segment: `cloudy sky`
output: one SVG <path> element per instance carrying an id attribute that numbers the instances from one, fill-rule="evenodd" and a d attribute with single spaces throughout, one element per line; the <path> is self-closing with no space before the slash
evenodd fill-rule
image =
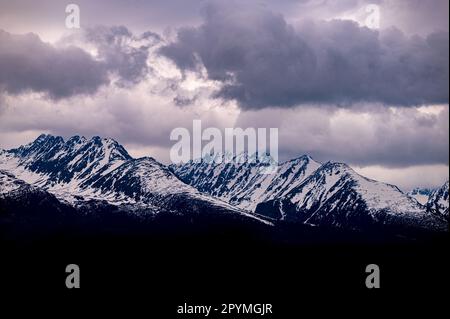
<path id="1" fill-rule="evenodd" d="M 68 29 L 65 23 L 67 2 L 54 0 L 28 1 L 0 1 L 0 147 L 6 149 L 30 142 L 43 132 L 60 135 L 108 136 L 118 140 L 135 156 L 150 155 L 165 163 L 169 162 L 170 132 L 177 127 L 192 128 L 192 119 L 201 119 L 204 127 L 278 127 L 281 160 L 307 154 L 320 161 L 344 161 L 366 176 L 396 184 L 406 191 L 416 186 L 432 187 L 441 185 L 449 176 L 449 0 L 249 0 L 245 1 L 161 0 L 72 1 L 80 7 L 80 29 Z M 373 20 L 373 5 L 377 5 L 380 20 Z"/>

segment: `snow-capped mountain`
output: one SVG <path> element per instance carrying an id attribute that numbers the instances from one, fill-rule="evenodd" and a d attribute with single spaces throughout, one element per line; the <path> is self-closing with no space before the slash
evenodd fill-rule
<path id="1" fill-rule="evenodd" d="M 433 191 L 430 195 L 426 205 L 431 210 L 443 216 L 448 220 L 449 216 L 449 182 L 448 180 L 445 184 Z"/>
<path id="2" fill-rule="evenodd" d="M 419 188 L 415 188 L 406 194 L 409 194 L 407 195 L 415 199 L 420 203 L 423 205 L 426 205 L 432 192 L 435 190 L 433 189 L 427 188 L 423 188 L 417 187 Z"/>
<path id="3" fill-rule="evenodd" d="M 329 162 L 322 164 L 307 156 L 303 156 L 296 159 L 281 163 L 276 174 L 261 174 L 258 169 L 261 164 L 211 163 L 205 162 L 191 163 L 170 167 L 182 180 L 202 191 L 227 201 L 232 204 L 276 220 L 294 221 L 316 225 L 328 225 L 356 229 L 364 229 L 377 225 L 403 225 L 410 227 L 446 229 L 447 224 L 429 212 L 426 207 L 394 186 L 366 178 L 358 174 L 346 164 Z"/>
<path id="4" fill-rule="evenodd" d="M 446 224 L 427 211 L 425 207 L 404 193 L 396 186 L 372 180 L 362 176 L 345 164 L 328 162 L 324 164 L 299 185 L 291 190 L 281 198 L 259 204 L 255 212 L 262 214 L 269 209 L 272 215 L 277 211 L 277 218 L 284 219 L 291 219 L 315 225 L 329 225 L 341 227 L 350 227 L 356 229 L 364 229 L 371 228 L 375 225 L 381 225 L 413 227 L 446 229 Z"/>
<path id="5" fill-rule="evenodd" d="M 219 198 L 241 208 L 253 211 L 258 203 L 285 196 L 291 190 L 297 186 L 308 176 L 318 168 L 321 164 L 315 161 L 310 156 L 304 156 L 282 163 L 274 174 L 263 174 L 261 170 L 265 168 L 265 164 L 260 162 L 249 163 L 248 161 L 241 161 L 236 155 L 232 161 L 218 163 L 205 161 L 197 162 L 192 161 L 186 164 L 180 165 L 174 165 L 170 167 L 178 177 L 186 183 L 195 187 L 202 192 L 206 193 Z M 238 155 L 242 157 L 249 157 L 247 153 Z"/>
<path id="6" fill-rule="evenodd" d="M 111 139 L 96 137 L 89 139 L 77 136 L 72 137 L 66 141 L 61 137 L 48 135 L 41 135 L 33 143 L 0 153 L 0 169 L 8 173 L 12 177 L 49 192 L 64 202 L 76 206 L 90 200 L 99 201 L 105 201 L 112 205 L 133 207 L 134 212 L 137 206 L 142 214 L 172 211 L 176 213 L 196 213 L 200 210 L 225 214 L 233 214 L 246 219 L 250 219 L 266 222 L 258 217 L 238 209 L 226 203 L 203 194 L 194 188 L 180 181 L 169 169 L 152 158 L 147 157 L 136 159 L 132 158 L 121 145 Z"/>
<path id="7" fill-rule="evenodd" d="M 369 179 L 358 174 L 346 164 L 329 162 L 322 164 L 305 155 L 279 164 L 277 170 L 270 174 L 266 174 L 267 164 L 256 161 L 249 161 L 249 154 L 239 154 L 232 162 L 217 163 L 210 161 L 190 162 L 185 164 L 168 167 L 149 157 L 133 159 L 122 146 L 112 139 L 96 137 L 89 139 L 77 136 L 64 140 L 61 136 L 41 135 L 33 142 L 15 149 L 0 151 L 0 206 L 6 206 L 7 216 L 18 216 L 17 211 L 26 211 L 23 215 L 38 216 L 32 213 L 33 209 L 46 202 L 41 211 L 47 209 L 61 221 L 59 211 L 76 221 L 79 214 L 86 216 L 101 212 L 104 217 L 128 215 L 146 219 L 158 216 L 184 216 L 189 223 L 192 219 L 213 221 L 217 224 L 237 223 L 241 225 L 279 225 L 283 230 L 286 223 L 337 227 L 343 229 L 361 230 L 410 228 L 432 230 L 447 230 L 448 223 L 442 216 L 448 215 L 448 183 L 438 191 L 433 192 L 426 207 L 394 186 Z M 22 202 L 21 197 L 30 199 Z"/>

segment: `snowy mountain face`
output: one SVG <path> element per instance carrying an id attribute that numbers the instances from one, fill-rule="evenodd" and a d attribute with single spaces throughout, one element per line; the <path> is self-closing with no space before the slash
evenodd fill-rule
<path id="1" fill-rule="evenodd" d="M 103 139 L 94 136 L 91 140 L 87 140 L 83 137 L 75 136 L 71 138 L 66 142 L 60 137 L 56 137 L 49 135 L 41 135 L 32 143 L 9 151 L 10 154 L 17 158 L 19 165 L 23 168 L 39 174 L 44 174 L 46 177 L 45 182 L 47 185 L 53 183 L 67 183 L 73 180 L 81 180 L 97 173 L 101 173 L 118 166 L 131 158 L 122 146 L 112 139 Z"/>
<path id="2" fill-rule="evenodd" d="M 306 155 L 296 159 L 282 163 L 276 174 L 260 174 L 257 164 L 211 164 L 203 162 L 197 163 L 192 162 L 171 168 L 180 179 L 202 191 L 217 197 L 241 208 L 246 209 L 275 220 L 293 221 L 315 225 L 323 225 L 362 230 L 378 225 L 402 226 L 446 230 L 447 224 L 428 211 L 425 206 L 401 191 L 395 186 L 368 179 L 358 174 L 346 164 L 329 162 L 322 165 Z"/>
<path id="3" fill-rule="evenodd" d="M 115 223 L 117 218 L 130 215 L 140 219 L 154 219 L 158 216 L 181 216 L 190 225 L 192 219 L 212 221 L 219 225 L 230 223 L 234 224 L 279 226 L 282 230 L 287 223 L 331 227 L 338 229 L 365 230 L 401 229 L 406 228 L 447 231 L 448 223 L 443 216 L 448 216 L 448 183 L 432 193 L 425 207 L 410 195 L 405 194 L 395 186 L 368 179 L 358 174 L 345 164 L 328 162 L 324 164 L 314 161 L 310 156 L 303 156 L 280 164 L 273 174 L 263 174 L 266 164 L 250 161 L 247 154 L 241 154 L 231 162 L 215 163 L 211 161 L 201 161 L 167 167 L 150 157 L 133 159 L 121 145 L 111 139 L 96 137 L 88 139 L 76 135 L 67 140 L 49 135 L 41 135 L 34 142 L 16 149 L 0 151 L 0 210 L 7 206 L 5 216 L 16 216 L 21 212 L 32 219 L 38 214 L 32 214 L 35 207 L 44 215 L 64 224 L 67 219 L 84 225 L 85 220 L 79 221 L 77 217 L 99 214 Z"/>
<path id="4" fill-rule="evenodd" d="M 236 156 L 231 163 L 210 163 L 203 161 L 198 163 L 192 162 L 182 165 L 171 167 L 175 174 L 184 182 L 195 187 L 202 192 L 206 193 L 219 198 L 241 208 L 253 211 L 258 203 L 285 196 L 290 190 L 294 188 L 302 182 L 304 178 L 308 176 L 321 165 L 308 156 L 303 156 L 280 164 L 275 174 L 263 174 L 264 163 L 250 163 L 246 162 L 240 163 Z M 246 153 L 239 156 L 248 156 Z"/>
<path id="5" fill-rule="evenodd" d="M 425 207 L 401 191 L 395 186 L 368 179 L 358 174 L 346 164 L 328 162 L 323 165 L 300 184 L 289 192 L 282 198 L 259 204 L 255 212 L 262 214 L 269 209 L 275 208 L 280 219 L 291 219 L 315 225 L 326 225 L 359 229 L 367 229 L 380 225 L 398 226 L 439 229 L 446 230 L 446 224 L 427 211 Z"/>
<path id="6" fill-rule="evenodd" d="M 145 214 L 172 211 L 178 213 L 194 213 L 200 209 L 226 214 L 235 214 L 242 218 L 265 221 L 218 200 L 202 194 L 197 190 L 179 180 L 168 168 L 151 158 L 133 159 L 120 144 L 113 140 L 97 137 L 88 140 L 83 137 L 75 136 L 65 141 L 60 137 L 48 135 L 41 135 L 33 143 L 0 153 L 0 170 L 9 174 L 2 178 L 1 188 L 3 192 L 12 187 L 11 178 L 20 180 L 53 194 L 60 200 L 75 206 L 83 206 L 87 200 L 104 201 L 110 204 L 123 207 L 132 207 L 133 212 L 138 208 L 140 214 Z"/>
<path id="7" fill-rule="evenodd" d="M 449 181 L 447 181 L 444 185 L 437 189 L 433 191 L 430 195 L 426 205 L 431 210 L 442 216 L 448 220 L 449 218 Z"/>

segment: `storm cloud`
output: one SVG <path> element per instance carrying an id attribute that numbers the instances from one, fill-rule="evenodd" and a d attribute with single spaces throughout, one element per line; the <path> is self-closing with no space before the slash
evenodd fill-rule
<path id="1" fill-rule="evenodd" d="M 134 85 L 143 80 L 151 71 L 147 63 L 150 48 L 161 41 L 160 35 L 152 32 L 146 32 L 140 35 L 133 35 L 125 26 L 99 26 L 84 30 L 81 34 L 76 34 L 63 39 L 58 46 L 43 42 L 37 35 L 30 33 L 23 35 L 13 34 L 0 30 L 0 90 L 13 94 L 18 94 L 30 91 L 43 93 L 55 100 L 81 94 L 93 94 L 103 85 L 110 84 L 110 75 L 115 75 L 115 85 L 128 87 Z M 95 57 L 81 48 L 70 44 L 76 37 L 81 37 L 83 42 L 95 48 L 96 52 Z"/>
<path id="2" fill-rule="evenodd" d="M 197 70 L 204 65 L 210 79 L 221 81 L 223 86 L 215 93 L 218 97 L 237 100 L 242 109 L 258 109 L 272 106 L 289 107 L 307 103 L 316 103 L 348 106 L 360 102 L 373 102 L 397 106 L 414 106 L 428 104 L 448 103 L 449 69 L 449 34 L 445 31 L 432 33 L 425 37 L 408 36 L 396 28 L 380 31 L 359 26 L 356 22 L 339 20 L 325 21 L 305 21 L 295 27 L 285 21 L 283 16 L 261 8 L 235 7 L 211 4 L 204 11 L 204 22 L 200 26 L 183 28 L 178 31 L 176 41 L 160 49 L 161 54 L 173 60 L 181 70 Z"/>
<path id="3" fill-rule="evenodd" d="M 21 35 L 16 35 L 0 30 L 0 90 L 13 94 L 18 94 L 30 91 L 46 93 L 50 98 L 57 99 L 78 94 L 92 94 L 102 85 L 108 83 L 107 69 L 104 64 L 95 60 L 91 55 L 79 48 L 72 46 L 61 48 L 57 48 L 47 43 L 42 42 L 38 36 L 32 33 Z"/>
<path id="4" fill-rule="evenodd" d="M 150 47 L 160 42 L 161 38 L 158 34 L 148 31 L 139 36 L 135 36 L 124 26 L 116 26 L 108 27 L 102 26 L 86 29 L 85 34 L 86 40 L 97 48 L 98 52 L 98 56 L 105 64 L 108 70 L 115 72 L 120 78 L 118 85 L 130 85 L 135 84 L 142 80 L 150 71 L 147 62 Z"/>

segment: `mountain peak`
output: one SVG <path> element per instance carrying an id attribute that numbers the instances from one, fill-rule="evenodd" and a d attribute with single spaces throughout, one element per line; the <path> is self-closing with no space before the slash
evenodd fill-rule
<path id="1" fill-rule="evenodd" d="M 77 144 L 84 143 L 88 140 L 83 136 L 75 135 L 68 139 L 66 143 L 69 144 Z"/>
<path id="2" fill-rule="evenodd" d="M 49 160 L 55 156 L 59 156 L 65 154 L 73 154 L 76 152 L 81 152 L 85 155 L 80 154 L 80 156 L 88 156 L 89 158 L 98 157 L 107 157 L 103 160 L 108 161 L 118 159 L 127 160 L 132 158 L 121 144 L 111 138 L 102 138 L 98 136 L 94 136 L 89 140 L 83 136 L 75 135 L 64 141 L 63 137 L 49 134 L 41 134 L 32 142 L 24 146 L 20 146 L 19 148 L 9 150 L 9 152 L 21 158 L 39 157 L 43 157 Z"/>
<path id="3" fill-rule="evenodd" d="M 54 136 L 50 134 L 40 134 L 35 140 L 29 144 L 28 145 L 32 144 L 36 145 L 37 144 L 42 144 L 48 142 L 64 142 L 64 139 L 60 136 Z"/>
<path id="4" fill-rule="evenodd" d="M 341 172 L 342 171 L 347 172 L 356 173 L 350 166 L 344 163 L 340 162 L 328 161 L 322 165 L 321 169 L 327 171 L 332 171 L 336 173 L 337 174 Z"/>
<path id="5" fill-rule="evenodd" d="M 310 155 L 305 154 L 300 156 L 284 161 L 286 162 L 281 163 L 283 164 L 305 162 L 307 163 L 312 162 L 319 163 L 319 164 L 321 163 L 313 159 Z"/>
<path id="6" fill-rule="evenodd" d="M 19 164 L 35 173 L 47 176 L 47 182 L 51 185 L 58 183 L 73 181 L 81 181 L 100 172 L 112 170 L 132 158 L 121 144 L 110 138 L 102 138 L 97 135 L 88 140 L 83 136 L 75 135 L 69 138 L 65 141 L 61 136 L 55 136 L 48 134 L 41 134 L 35 141 L 19 148 L 6 151 L 17 159 Z"/>
<path id="7" fill-rule="evenodd" d="M 46 139 L 50 136 L 52 135 L 41 133 L 43 134 L 41 134 L 36 138 L 34 142 L 42 141 Z"/>
<path id="8" fill-rule="evenodd" d="M 39 154 L 51 152 L 60 145 L 64 144 L 64 139 L 60 136 L 55 136 L 48 134 L 41 134 L 32 142 L 26 145 L 22 146 L 18 148 L 7 151 L 13 154 L 22 158 L 29 157 L 38 156 Z"/>

